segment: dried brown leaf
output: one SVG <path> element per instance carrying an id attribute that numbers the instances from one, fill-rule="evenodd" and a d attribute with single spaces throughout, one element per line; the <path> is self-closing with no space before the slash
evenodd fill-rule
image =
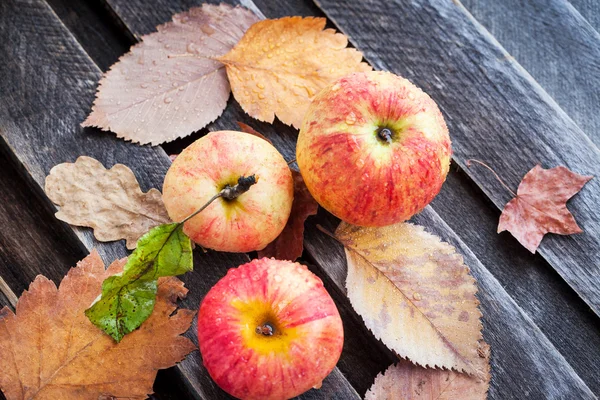
<path id="1" fill-rule="evenodd" d="M 308 216 L 317 214 L 318 204 L 311 195 L 306 186 L 300 173 L 291 169 L 294 182 L 294 198 L 290 215 L 287 223 L 280 235 L 264 249 L 258 252 L 259 258 L 266 257 L 273 257 L 280 260 L 289 260 L 294 261 L 302 255 L 303 249 L 304 224 Z"/>
<path id="2" fill-rule="evenodd" d="M 481 377 L 485 369 L 478 354 L 478 343 L 482 339 L 479 304 L 475 296 L 476 288 L 474 279 L 453 246 L 443 242 L 437 237 L 426 232 L 422 227 L 405 223 L 376 228 L 365 228 L 342 223 L 336 231 L 336 236 L 344 245 L 348 262 L 347 291 L 352 305 L 364 320 L 367 327 L 388 347 L 402 357 L 422 366 L 451 368 Z"/>
<path id="3" fill-rule="evenodd" d="M 506 204 L 500 217 L 498 228 L 498 233 L 507 230 L 526 248 L 532 253 L 535 253 L 545 234 L 549 232 L 564 235 L 583 232 L 566 206 L 566 201 L 579 192 L 582 188 L 592 177 L 579 175 L 562 166 L 546 170 L 537 165 L 525 175 L 518 188 L 516 197 Z"/>
<path id="4" fill-rule="evenodd" d="M 15 314 L 7 308 L 0 310 L 0 388 L 9 400 L 36 398 L 70 400 L 112 398 L 144 399 L 153 392 L 152 387 L 158 369 L 168 368 L 181 360 L 196 347 L 190 340 L 180 335 L 190 327 L 194 313 L 190 310 L 182 309 L 173 314 L 177 307 L 174 301 L 185 296 L 187 292 L 182 282 L 175 278 L 161 278 L 154 312 L 140 328 L 127 336 L 118 344 L 97 328 L 86 318 L 84 311 L 100 293 L 102 281 L 111 275 L 121 271 L 125 260 L 116 261 L 106 271 L 99 255 L 95 251 L 69 271 L 57 290 L 53 282 L 42 276 L 38 276 L 18 301 Z"/>
<path id="5" fill-rule="evenodd" d="M 136 45 L 108 71 L 100 82 L 96 99 L 91 113 L 82 126 L 95 126 L 115 132 L 118 137 L 143 144 L 150 143 L 155 145 L 182 137 L 200 129 L 218 117 L 224 109 L 230 92 L 230 88 L 223 64 L 211 58 L 227 53 L 240 39 L 248 27 L 258 20 L 257 16 L 245 8 L 226 5 L 205 5 L 173 16 L 173 21 L 157 27 L 158 32 L 143 36 L 142 42 Z"/>
<path id="6" fill-rule="evenodd" d="M 361 62 L 362 54 L 355 49 L 347 48 L 348 40 L 343 34 L 337 33 L 332 29 L 325 29 L 326 20 L 322 18 L 285 17 L 277 20 L 265 20 L 252 25 L 232 51 L 217 59 L 227 65 L 227 73 L 234 96 L 246 112 L 251 116 L 262 121 L 273 122 L 275 115 L 284 123 L 299 128 L 305 113 L 313 97 L 329 83 L 352 72 L 372 70 L 370 66 Z"/>
<path id="7" fill-rule="evenodd" d="M 427 400 L 431 399 L 442 400 L 486 400 L 490 380 L 489 367 L 489 346 L 482 342 L 480 355 L 487 366 L 483 379 L 478 379 L 468 375 L 449 370 L 427 369 L 414 365 L 407 361 L 403 361 L 389 367 L 384 374 L 378 374 L 373 385 L 366 394 L 365 400 Z"/>
<path id="8" fill-rule="evenodd" d="M 136 247 L 136 240 L 155 226 L 171 222 L 164 206 L 161 194 L 157 189 L 151 189 L 146 193 L 142 192 L 132 170 L 121 164 L 117 164 L 108 170 L 98 161 L 89 157 L 81 156 L 73 163 L 64 163 L 53 167 L 45 181 L 45 191 L 49 198 L 62 208 L 55 214 L 57 218 L 72 225 L 93 227 L 95 237 L 100 241 L 110 241 L 125 239 L 127 248 L 132 249 Z"/>

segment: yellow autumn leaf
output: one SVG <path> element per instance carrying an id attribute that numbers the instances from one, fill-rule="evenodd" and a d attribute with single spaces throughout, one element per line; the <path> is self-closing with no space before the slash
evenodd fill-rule
<path id="1" fill-rule="evenodd" d="M 475 296 L 476 288 L 474 279 L 453 246 L 443 242 L 437 237 L 426 232 L 422 227 L 407 223 L 403 223 L 377 228 L 356 227 L 342 222 L 335 234 L 343 244 L 348 261 L 347 292 L 352 305 L 362 317 L 367 327 L 388 347 L 400 356 L 422 366 L 451 368 L 481 377 L 487 368 L 478 353 L 478 342 L 482 340 L 479 303 Z"/>
<path id="2" fill-rule="evenodd" d="M 332 29 L 324 29 L 326 22 L 324 18 L 285 17 L 280 19 L 260 21 L 251 26 L 234 48 L 226 54 L 215 59 L 225 64 L 233 93 L 236 99 L 249 115 L 262 121 L 273 122 L 275 115 L 284 123 L 299 128 L 307 108 L 315 94 L 331 82 L 350 73 L 360 71 L 370 71 L 371 67 L 361 62 L 362 54 L 355 49 L 347 48 L 348 40 L 343 34 L 337 33 Z"/>

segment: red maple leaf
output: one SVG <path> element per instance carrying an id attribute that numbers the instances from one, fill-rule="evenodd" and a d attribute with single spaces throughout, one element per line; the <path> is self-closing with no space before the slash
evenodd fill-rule
<path id="1" fill-rule="evenodd" d="M 523 178 L 518 188 L 516 197 L 506 204 L 500 217 L 498 228 L 498 233 L 507 230 L 525 247 L 531 252 L 535 253 L 544 235 L 549 232 L 564 235 L 583 232 L 566 206 L 566 201 L 579 192 L 593 176 L 583 176 L 573 172 L 563 166 L 556 167 L 551 169 L 543 169 L 540 165 L 536 165 Z"/>
<path id="2" fill-rule="evenodd" d="M 566 202 L 582 189 L 582 188 L 593 176 L 583 176 L 573 172 L 563 166 L 545 170 L 538 164 L 523 177 L 516 194 L 507 186 L 493 169 L 483 162 L 476 160 L 467 160 L 466 165 L 470 166 L 471 161 L 478 163 L 492 171 L 496 177 L 505 188 L 513 194 L 514 198 L 506 204 L 501 214 L 497 232 L 509 231 L 520 243 L 532 253 L 536 251 L 545 234 L 550 233 L 565 235 L 583 232 L 566 206 Z"/>

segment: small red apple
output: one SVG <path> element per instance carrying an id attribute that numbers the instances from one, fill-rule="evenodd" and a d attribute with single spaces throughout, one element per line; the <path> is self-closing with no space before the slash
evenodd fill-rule
<path id="1" fill-rule="evenodd" d="M 391 73 L 374 71 L 352 74 L 340 79 L 321 91 L 312 102 L 304 118 L 297 145 L 297 161 L 303 178 L 311 194 L 327 210 L 348 223 L 364 226 L 385 226 L 405 220 L 423 209 L 439 192 L 449 170 L 451 146 L 447 128 L 442 115 L 435 102 L 425 93 L 407 80 Z"/>
<path id="2" fill-rule="evenodd" d="M 285 226 L 290 214 L 293 198 L 293 181 L 289 167 L 281 155 L 270 143 L 256 136 L 240 132 L 230 131 L 220 131 L 208 134 L 188 146 L 174 161 L 166 175 L 163 187 L 163 199 L 170 218 L 174 221 L 180 221 L 189 216 L 225 187 L 237 185 L 239 177 L 255 176 L 258 182 L 246 192 L 231 201 L 221 197 L 210 204 L 207 208 L 184 224 L 184 232 L 195 242 L 204 247 L 220 251 L 237 252 L 246 252 L 262 249 L 279 235 Z"/>
<path id="3" fill-rule="evenodd" d="M 334 368 L 341 354 L 343 343 L 343 328 L 339 313 L 332 299 L 324 288 L 321 280 L 301 264 L 266 258 L 262 258 L 232 269 L 210 290 L 202 302 L 198 316 L 198 341 L 204 364 L 213 380 L 224 390 L 237 398 L 269 400 L 288 399 L 320 385 L 322 381 Z"/>

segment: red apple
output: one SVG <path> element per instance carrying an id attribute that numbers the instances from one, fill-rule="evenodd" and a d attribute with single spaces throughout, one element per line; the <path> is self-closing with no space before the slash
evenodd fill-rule
<path id="1" fill-rule="evenodd" d="M 198 341 L 204 364 L 213 380 L 224 390 L 237 398 L 269 400 L 288 399 L 320 385 L 322 381 L 334 368 L 342 351 L 343 341 L 343 327 L 337 308 L 319 278 L 302 265 L 288 261 L 263 258 L 232 269 L 210 290 L 202 302 L 198 316 Z"/>
<path id="2" fill-rule="evenodd" d="M 407 80 L 391 73 L 376 71 L 352 74 L 340 79 L 324 89 L 315 97 L 304 118 L 297 145 L 297 160 L 303 179 L 314 198 L 327 210 L 348 223 L 364 226 L 384 226 L 406 220 L 421 210 L 438 194 L 449 170 L 451 147 L 447 128 L 442 115 L 435 102 L 425 93 Z"/>
<path id="3" fill-rule="evenodd" d="M 262 249 L 279 235 L 285 226 L 290 214 L 293 198 L 293 181 L 289 167 L 279 152 L 267 141 L 250 134 L 232 131 L 221 131 L 208 134 L 190 145 L 176 158 L 166 175 L 163 187 L 163 199 L 170 218 L 174 221 L 180 221 L 200 208 L 211 198 L 225 187 L 236 185 L 239 178 L 254 175 L 258 182 L 234 200 L 219 198 L 200 213 L 184 224 L 184 232 L 195 242 L 204 247 L 220 251 L 237 252 L 245 252 Z"/>

